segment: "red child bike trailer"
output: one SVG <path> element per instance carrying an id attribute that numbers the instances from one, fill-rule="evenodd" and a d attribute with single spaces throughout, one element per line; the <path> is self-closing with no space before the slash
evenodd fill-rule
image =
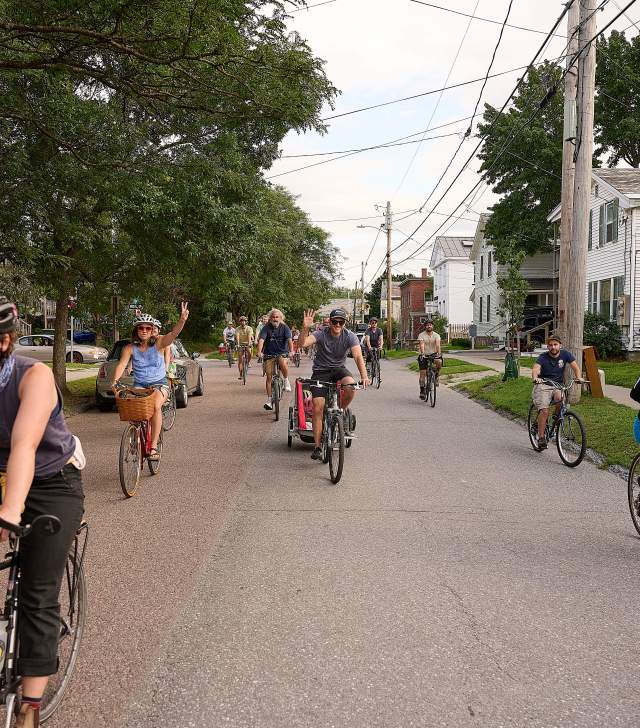
<path id="1" fill-rule="evenodd" d="M 294 436 L 300 438 L 302 442 L 309 443 L 313 443 L 312 418 L 313 405 L 312 400 L 312 394 L 308 382 L 300 379 L 296 379 L 294 390 L 294 399 L 293 403 L 289 408 L 287 443 L 290 448 L 292 445 L 292 440 Z"/>

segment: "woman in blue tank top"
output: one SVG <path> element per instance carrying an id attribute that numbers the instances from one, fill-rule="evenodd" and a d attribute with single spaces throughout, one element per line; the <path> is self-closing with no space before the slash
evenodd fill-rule
<path id="1" fill-rule="evenodd" d="M 155 318 L 147 314 L 139 314 L 135 320 L 131 337 L 133 343 L 125 345 L 114 374 L 113 389 L 131 360 L 135 387 L 144 387 L 154 389 L 154 399 L 155 411 L 151 420 L 152 444 L 149 459 L 156 461 L 159 457 L 157 446 L 162 424 L 162 407 L 169 393 L 164 352 L 173 342 L 181 332 L 189 315 L 188 302 L 182 302 L 180 319 L 174 328 L 167 334 L 158 336 L 154 335 Z"/>

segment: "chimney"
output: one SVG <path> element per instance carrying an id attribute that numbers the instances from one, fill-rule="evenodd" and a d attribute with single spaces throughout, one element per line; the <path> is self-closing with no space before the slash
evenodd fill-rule
<path id="1" fill-rule="evenodd" d="M 428 276 L 428 268 L 422 268 L 421 271 L 421 277 L 423 278 L 427 278 Z"/>

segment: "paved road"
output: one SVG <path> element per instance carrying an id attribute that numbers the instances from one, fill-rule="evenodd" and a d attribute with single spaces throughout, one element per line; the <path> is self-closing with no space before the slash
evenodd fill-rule
<path id="1" fill-rule="evenodd" d="M 311 462 L 306 445 L 286 449 L 284 423 L 275 425 L 259 410 L 261 381 L 254 371 L 247 388 L 239 387 L 223 364 L 215 361 L 207 371 L 207 394 L 179 419 L 160 476 L 145 481 L 140 496 L 123 503 L 114 482 L 115 446 L 120 423 L 99 414 L 76 418 L 102 471 L 89 473 L 89 507 L 92 524 L 91 625 L 80 677 L 55 726 L 124 726 L 128 728 L 253 727 L 559 726 L 637 726 L 635 691 L 640 671 L 635 619 L 640 591 L 634 576 L 640 549 L 625 508 L 625 483 L 585 462 L 576 471 L 563 467 L 553 450 L 537 455 L 527 445 L 525 430 L 442 386 L 435 411 L 418 401 L 416 378 L 397 362 L 386 363 L 382 390 L 357 393 L 358 440 L 348 454 L 342 484 L 331 486 L 327 467 Z"/>

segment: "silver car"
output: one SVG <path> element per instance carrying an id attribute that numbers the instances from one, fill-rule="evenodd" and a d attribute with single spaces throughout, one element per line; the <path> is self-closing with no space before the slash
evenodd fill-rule
<path id="1" fill-rule="evenodd" d="M 204 385 L 202 367 L 196 360 L 199 355 L 197 351 L 189 355 L 180 340 L 176 339 L 171 346 L 172 358 L 176 366 L 177 374 L 175 387 L 176 403 L 177 408 L 187 407 L 189 395 L 198 396 L 204 394 Z M 117 342 L 109 353 L 107 360 L 100 368 L 96 381 L 96 405 L 102 411 L 110 411 L 116 402 L 111 387 L 115 370 L 123 349 L 130 341 L 125 339 Z M 133 386 L 130 364 L 120 381 L 124 385 Z"/>
<path id="2" fill-rule="evenodd" d="M 52 362 L 54 337 L 46 334 L 21 336 L 16 342 L 15 353 L 19 355 L 34 358 L 44 362 Z M 84 345 L 73 343 L 73 363 L 93 363 L 107 360 L 108 351 L 104 348 L 96 346 Z M 67 339 L 66 354 L 66 360 L 71 362 L 71 342 Z"/>

